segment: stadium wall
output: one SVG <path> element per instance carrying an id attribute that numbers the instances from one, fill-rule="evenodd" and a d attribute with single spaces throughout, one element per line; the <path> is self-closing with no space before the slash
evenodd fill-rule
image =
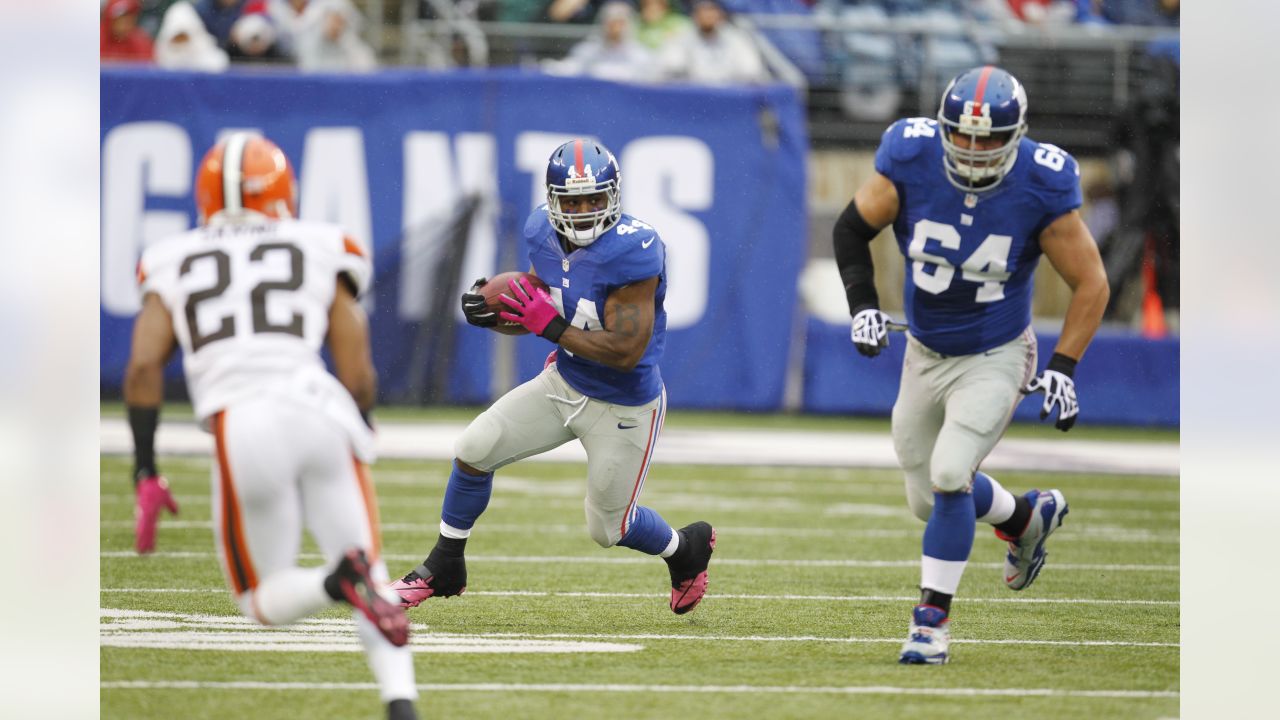
<path id="1" fill-rule="evenodd" d="M 808 142 L 802 102 L 789 88 L 642 87 L 507 71 L 461 72 L 388 71 L 366 76 L 308 76 L 238 72 L 215 76 L 138 69 L 103 69 L 101 77 L 102 222 L 101 384 L 104 395 L 118 394 L 138 299 L 133 272 L 141 247 L 194 224 L 191 183 L 199 155 L 226 131 L 258 128 L 278 142 L 295 163 L 301 185 L 300 212 L 304 218 L 337 222 L 374 249 L 375 286 L 368 303 L 383 401 L 483 403 L 539 370 L 550 345 L 533 336 L 511 340 L 465 326 L 452 298 L 474 278 L 526 265 L 518 250 L 517 230 L 542 195 L 541 173 L 552 148 L 573 136 L 594 136 L 615 151 L 624 170 L 624 207 L 658 229 L 669 248 L 668 343 L 663 371 L 673 407 L 765 411 L 782 410 L 789 363 L 803 366 L 801 410 L 888 414 L 897 386 L 897 354 L 864 363 L 848 346 L 847 326 L 816 319 L 798 304 L 797 285 L 811 244 Z M 1150 343 L 1131 335 L 1101 337 L 1081 367 L 1081 393 L 1091 421 L 1144 425 L 1178 424 L 1177 340 Z M 432 271 L 458 238 L 460 253 L 447 277 Z M 425 364 L 440 379 L 438 395 L 421 394 Z M 1035 416 L 1028 402 L 1017 417 Z M 181 378 L 175 362 L 169 378 Z"/>

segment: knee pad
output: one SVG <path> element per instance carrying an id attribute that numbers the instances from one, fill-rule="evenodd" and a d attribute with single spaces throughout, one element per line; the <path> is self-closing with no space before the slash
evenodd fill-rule
<path id="1" fill-rule="evenodd" d="M 490 412 L 485 412 L 472 421 L 455 443 L 454 454 L 457 459 L 474 468 L 488 472 L 492 470 L 488 463 L 490 456 L 501 437 L 502 431 L 501 425 L 491 417 Z"/>
<path id="2" fill-rule="evenodd" d="M 953 493 L 965 491 L 969 488 L 973 475 L 971 470 L 967 468 L 941 467 L 934 466 L 931 476 L 931 480 L 933 487 L 942 492 Z"/>
<path id="3" fill-rule="evenodd" d="M 588 500 L 584 505 L 588 531 L 592 539 L 601 547 L 608 548 L 617 544 L 621 539 L 621 530 L 622 514 L 626 510 L 615 512 L 607 512 L 595 507 Z"/>

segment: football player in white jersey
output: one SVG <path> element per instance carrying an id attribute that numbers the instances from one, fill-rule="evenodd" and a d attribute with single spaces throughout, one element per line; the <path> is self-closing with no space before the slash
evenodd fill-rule
<path id="1" fill-rule="evenodd" d="M 366 420 L 377 390 L 365 314 L 356 299 L 369 285 L 372 270 L 367 251 L 336 226 L 295 220 L 296 183 L 286 155 L 267 138 L 236 132 L 210 150 L 200 164 L 195 188 L 200 227 L 147 247 L 137 269 L 144 304 L 136 320 L 124 385 L 141 487 L 162 487 L 152 448 L 163 392 L 163 368 L 175 349 L 181 346 L 188 389 L 200 424 L 214 435 L 213 516 L 217 548 L 228 582 L 243 613 L 264 625 L 287 625 L 339 601 L 352 606 L 357 628 L 391 719 L 415 718 L 416 685 L 408 642 L 409 623 L 401 607 L 379 594 L 388 579 L 380 548 L 376 500 L 366 464 L 373 460 L 373 434 Z M 304 525 L 328 561 L 324 567 L 301 568 L 295 564 Z M 328 373 L 318 352 L 326 341 L 338 376 Z"/>
<path id="2" fill-rule="evenodd" d="M 876 173 L 859 189 L 837 223 L 832 237 L 853 320 L 851 340 L 862 355 L 873 356 L 888 344 L 888 317 L 879 310 L 868 243 L 890 223 L 908 265 L 904 294 L 909 330 L 900 391 L 892 413 L 893 443 L 905 476 L 909 508 L 927 523 L 923 535 L 921 593 L 899 661 L 908 664 L 939 664 L 949 661 L 950 606 L 973 545 L 975 519 L 991 524 L 1008 546 L 1003 581 L 1013 591 L 1030 587 L 1046 561 L 1045 541 L 1067 515 L 1068 505 L 1060 490 L 1033 491 L 1016 497 L 978 467 L 1003 433 L 1023 393 L 1045 392 L 1041 419 L 1056 413 L 1056 428 L 1070 430 L 1079 413 L 1073 373 L 1099 324 L 1110 291 L 1096 245 L 1077 210 L 1081 203 L 1078 165 L 1063 149 L 1026 138 L 1027 95 L 1021 84 L 1006 71 L 988 65 L 961 73 L 944 92 L 937 117 L 901 119 L 886 130 L 875 158 Z M 1043 254 L 1073 290 L 1057 347 L 1046 367 L 1036 378 L 1036 337 L 1030 326 L 1033 273 Z"/>

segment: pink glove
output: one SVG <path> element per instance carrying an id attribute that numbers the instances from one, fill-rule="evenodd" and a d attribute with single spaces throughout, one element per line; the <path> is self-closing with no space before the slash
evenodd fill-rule
<path id="1" fill-rule="evenodd" d="M 514 299 L 508 297 L 504 294 L 499 296 L 500 300 L 515 312 L 499 312 L 500 318 L 520 324 L 531 332 L 556 342 L 568 326 L 567 322 L 559 313 L 547 292 L 541 289 L 535 290 L 525 278 L 520 278 L 518 283 L 514 280 L 507 281 Z"/>
<path id="2" fill-rule="evenodd" d="M 169 490 L 167 481 L 162 476 L 151 476 L 140 479 L 136 489 L 135 522 L 135 549 L 140 554 L 150 553 L 155 547 L 156 528 L 161 508 L 167 509 L 173 516 L 178 514 L 178 505 Z"/>

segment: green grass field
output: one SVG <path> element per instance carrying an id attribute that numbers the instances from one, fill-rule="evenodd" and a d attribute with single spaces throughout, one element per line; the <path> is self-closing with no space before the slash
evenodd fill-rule
<path id="1" fill-rule="evenodd" d="M 582 466 L 522 463 L 498 473 L 493 501 L 468 545 L 469 589 L 463 597 L 429 601 L 414 611 L 417 681 L 426 686 L 419 707 L 423 717 L 478 718 L 805 718 L 1030 716 L 1056 718 L 1158 718 L 1178 716 L 1179 678 L 1178 478 L 1003 473 L 999 479 L 1011 490 L 1058 486 L 1071 502 L 1070 518 L 1050 543 L 1050 561 L 1035 586 L 1020 595 L 1007 590 L 999 578 L 1004 546 L 982 525 L 953 615 L 954 662 L 943 667 L 903 667 L 895 662 L 916 593 L 921 524 L 908 514 L 896 471 L 653 465 L 642 499 L 677 527 L 700 518 L 714 523 L 719 535 L 707 600 L 691 615 L 675 616 L 668 609 L 665 564 L 624 548 L 599 549 L 586 534 L 582 508 Z M 208 459 L 161 458 L 182 507 L 181 517 L 162 521 L 156 556 L 133 556 L 129 460 L 103 457 L 101 492 L 102 717 L 111 718 L 377 718 L 382 710 L 345 610 L 335 609 L 295 630 L 257 629 L 240 620 L 218 568 L 210 526 Z M 397 575 L 419 562 L 433 544 L 449 465 L 441 462 L 383 461 L 374 468 L 390 571 Z M 308 540 L 302 564 L 320 562 Z"/>

